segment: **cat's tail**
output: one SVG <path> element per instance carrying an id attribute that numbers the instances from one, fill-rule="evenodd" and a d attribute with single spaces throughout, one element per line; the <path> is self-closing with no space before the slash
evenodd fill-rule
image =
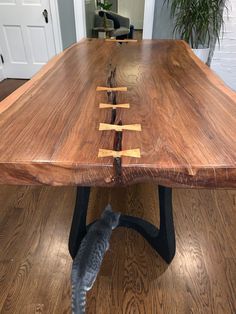
<path id="1" fill-rule="evenodd" d="M 85 314 L 86 302 L 86 291 L 83 289 L 76 289 L 76 294 L 73 299 L 73 293 L 72 296 L 72 313 L 75 314 Z"/>
<path id="2" fill-rule="evenodd" d="M 83 286 L 82 288 L 81 286 L 78 279 L 77 272 L 75 269 L 72 269 L 72 310 L 72 314 L 85 314 L 86 306 L 86 291 Z"/>
<path id="3" fill-rule="evenodd" d="M 86 292 L 85 290 L 78 287 L 74 289 L 73 288 L 73 285 L 72 288 L 72 313 L 75 314 L 85 314 L 86 306 Z M 74 290 L 74 294 L 73 291 L 73 289 Z"/>

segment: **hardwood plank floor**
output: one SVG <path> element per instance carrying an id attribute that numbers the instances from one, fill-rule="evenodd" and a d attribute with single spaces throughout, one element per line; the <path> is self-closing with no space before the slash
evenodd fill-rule
<path id="1" fill-rule="evenodd" d="M 87 313 L 160 314 L 219 313 L 236 314 L 236 237 L 235 230 L 236 190 L 221 191 L 205 190 L 174 190 L 174 216 L 176 229 L 177 253 L 169 268 L 141 237 L 133 231 L 120 228 L 114 232 L 110 247 L 95 285 L 88 295 Z M 0 313 L 20 313 L 24 314 L 39 313 L 70 313 L 70 275 L 71 261 L 67 248 L 68 235 L 74 204 L 75 188 L 0 186 Z M 110 201 L 114 209 L 145 218 L 158 225 L 158 211 L 154 185 L 146 184 L 112 191 L 104 189 L 93 189 L 90 201 L 88 222 L 97 217 L 107 201 Z"/>
<path id="2" fill-rule="evenodd" d="M 0 101 L 1 101 L 15 90 L 26 82 L 27 82 L 27 80 L 21 79 L 6 79 L 0 82 Z"/>

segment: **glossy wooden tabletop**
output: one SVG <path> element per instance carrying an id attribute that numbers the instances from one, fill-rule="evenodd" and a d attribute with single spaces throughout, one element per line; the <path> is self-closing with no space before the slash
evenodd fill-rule
<path id="1" fill-rule="evenodd" d="M 116 78 L 117 86 L 129 88 L 127 92 L 118 92 L 117 104 L 130 104 L 130 108 L 117 108 L 117 122 L 122 120 L 123 125 L 140 124 L 142 130 L 138 132 L 123 130 L 122 150 L 140 149 L 142 158 L 122 157 L 122 180 L 119 184 L 128 184 L 145 181 L 154 181 L 159 184 L 174 187 L 236 187 L 236 94 L 224 85 L 216 75 L 195 57 L 188 46 L 183 41 L 141 41 L 136 43 L 120 44 L 98 40 L 86 40 L 70 48 L 55 58 L 35 77 L 10 96 L 0 103 L 0 184 L 30 184 L 112 186 L 118 184 L 114 178 L 113 157 L 98 158 L 99 149 L 113 149 L 114 135 L 115 131 L 99 131 L 99 123 L 109 123 L 111 113 L 111 109 L 99 109 L 99 103 L 107 103 L 107 92 L 96 92 L 97 86 L 106 86 L 109 73 L 109 63 L 116 67 Z"/>

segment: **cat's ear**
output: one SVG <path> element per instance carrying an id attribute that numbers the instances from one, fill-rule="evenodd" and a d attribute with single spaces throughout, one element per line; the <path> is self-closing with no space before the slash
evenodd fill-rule
<path id="1" fill-rule="evenodd" d="M 114 214 L 113 212 L 112 226 L 112 230 L 114 230 L 119 224 L 121 213 L 117 212 L 115 212 Z"/>
<path id="2" fill-rule="evenodd" d="M 113 213 L 112 208 L 110 204 L 108 204 L 104 210 L 101 216 L 103 218 L 109 216 L 110 216 L 111 213 Z"/>
<path id="3" fill-rule="evenodd" d="M 110 204 L 108 204 L 105 209 L 105 212 L 113 212 L 112 207 Z"/>

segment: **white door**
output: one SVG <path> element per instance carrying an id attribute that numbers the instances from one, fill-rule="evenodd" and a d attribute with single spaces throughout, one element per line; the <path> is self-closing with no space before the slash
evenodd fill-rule
<path id="1" fill-rule="evenodd" d="M 5 76 L 8 78 L 30 78 L 51 58 L 56 54 L 55 43 L 53 32 L 49 0 L 0 0 L 0 44 L 4 62 L 3 67 Z"/>

